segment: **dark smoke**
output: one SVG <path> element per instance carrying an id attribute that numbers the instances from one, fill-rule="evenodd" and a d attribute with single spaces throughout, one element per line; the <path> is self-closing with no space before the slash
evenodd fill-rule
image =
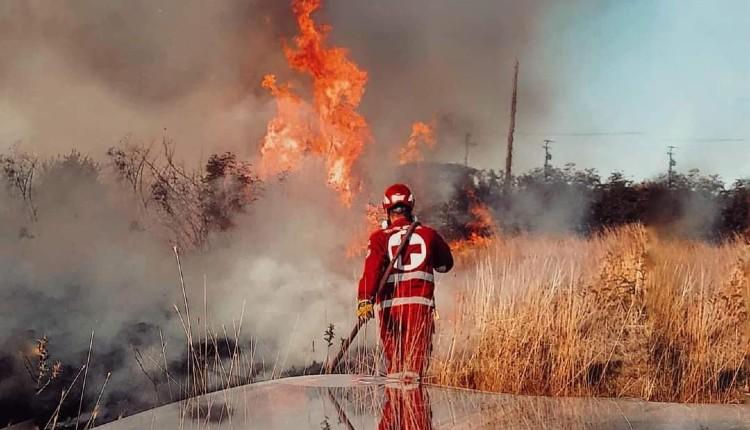
<path id="1" fill-rule="evenodd" d="M 371 73 L 363 109 L 373 126 L 377 144 L 370 147 L 366 164 L 374 177 L 379 177 L 383 157 L 392 157 L 389 149 L 404 144 L 410 130 L 410 122 L 435 120 L 439 127 L 437 150 L 427 155 L 430 160 L 445 162 L 463 162 L 465 133 L 471 133 L 479 145 L 471 150 L 470 163 L 488 168 L 502 166 L 504 158 L 503 144 L 507 132 L 512 86 L 513 64 L 517 58 L 521 62 L 520 97 L 518 117 L 523 127 L 534 127 L 544 121 L 545 100 L 555 94 L 540 72 L 540 64 L 524 64 L 525 57 L 530 55 L 539 43 L 534 37 L 547 14 L 553 12 L 554 4 L 537 1 L 475 1 L 465 5 L 448 0 L 422 0 L 406 2 L 388 0 L 380 2 L 338 2 L 323 13 L 334 23 L 333 40 L 351 48 L 353 57 Z"/>
<path id="2" fill-rule="evenodd" d="M 267 95 L 258 85 L 264 73 L 274 73 L 291 78 L 303 89 L 306 80 L 291 75 L 281 52 L 281 40 L 292 38 L 296 31 L 288 2 L 271 0 L 205 2 L 165 0 L 120 3 L 82 0 L 67 4 L 13 1 L 0 4 L 0 56 L 14 61 L 0 62 L 0 119 L 7 125 L 0 135 L 0 146 L 22 141 L 35 150 L 53 154 L 73 146 L 90 153 L 102 152 L 128 132 L 145 139 L 158 138 L 164 128 L 179 141 L 187 157 L 198 159 L 211 152 L 230 150 L 251 159 L 272 109 Z M 436 159 L 451 162 L 461 158 L 464 132 L 472 132 L 482 145 L 474 149 L 473 161 L 502 165 L 502 153 L 497 144 L 503 140 L 507 124 L 512 65 L 516 57 L 522 61 L 519 115 L 525 127 L 532 128 L 543 119 L 545 99 L 553 94 L 540 72 L 541 65 L 522 63 L 536 47 L 535 32 L 554 5 L 548 2 L 474 1 L 470 7 L 446 0 L 401 2 L 388 0 L 381 2 L 325 1 L 317 21 L 332 24 L 331 43 L 349 48 L 352 57 L 369 72 L 369 84 L 361 109 L 372 125 L 375 139 L 364 164 L 369 176 L 377 177 L 383 160 L 407 139 L 410 122 L 453 114 L 463 119 L 455 134 L 442 134 Z"/>
<path id="3" fill-rule="evenodd" d="M 11 1 L 0 4 L 0 54 L 5 60 L 0 62 L 0 119 L 5 125 L 0 135 L 0 147 L 5 148 L 19 140 L 35 151 L 52 154 L 74 147 L 95 154 L 101 154 L 125 134 L 132 133 L 148 140 L 161 136 L 164 127 L 181 142 L 186 158 L 199 160 L 210 152 L 230 148 L 245 156 L 253 153 L 269 113 L 266 99 L 260 99 L 258 85 L 267 68 L 280 68 L 284 61 L 279 48 L 281 38 L 289 36 L 294 29 L 287 6 L 281 2 L 232 0 L 212 3 L 172 0 L 139 0 L 125 3 L 83 0 L 63 4 L 38 1 Z"/>
<path id="4" fill-rule="evenodd" d="M 288 8 L 279 2 L 259 1 L 224 1 L 207 5 L 200 1 L 138 0 L 126 3 L 80 0 L 63 5 L 35 1 L 27 2 L 3 2 L 2 24 L 4 53 L 27 57 L 58 56 L 66 66 L 108 89 L 132 103 L 170 105 L 212 81 L 228 84 L 238 79 L 243 72 L 255 72 L 246 79 L 260 79 L 261 70 L 241 67 L 262 60 L 279 51 L 271 39 L 290 31 Z M 53 80 L 55 70 L 31 70 Z M 6 63 L 2 69 L 6 74 L 14 69 L 14 64 Z M 39 52 L 40 48 L 51 52 Z"/>

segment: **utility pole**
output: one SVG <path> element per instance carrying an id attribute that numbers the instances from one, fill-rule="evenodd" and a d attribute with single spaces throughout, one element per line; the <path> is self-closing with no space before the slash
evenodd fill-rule
<path id="1" fill-rule="evenodd" d="M 516 59 L 514 70 L 513 88 L 511 104 L 511 115 L 507 142 L 506 161 L 505 172 L 504 191 L 507 195 L 509 191 L 512 178 L 512 167 L 513 145 L 515 127 L 517 102 L 517 89 L 519 70 L 519 63 Z"/>
<path id="2" fill-rule="evenodd" d="M 675 146 L 668 146 L 668 150 L 667 154 L 669 158 L 668 175 L 668 188 L 673 188 L 674 168 L 677 164 L 674 158 L 674 152 Z"/>
<path id="3" fill-rule="evenodd" d="M 469 151 L 470 147 L 477 146 L 476 142 L 472 141 L 472 134 L 470 133 L 466 133 L 465 138 L 465 143 L 464 141 L 465 149 L 464 164 L 467 168 L 468 166 Z"/>
<path id="4" fill-rule="evenodd" d="M 549 174 L 550 161 L 552 160 L 552 156 L 549 150 L 550 146 L 550 143 L 555 142 L 550 139 L 545 139 L 543 147 L 545 151 L 544 171 L 544 178 L 545 182 L 548 180 Z"/>

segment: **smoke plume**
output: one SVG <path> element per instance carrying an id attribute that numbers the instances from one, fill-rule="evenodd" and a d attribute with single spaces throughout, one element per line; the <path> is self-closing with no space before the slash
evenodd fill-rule
<path id="1" fill-rule="evenodd" d="M 90 378 L 94 387 L 112 370 L 110 416 L 139 409 L 136 398 L 122 405 L 123 393 L 145 391 L 148 380 L 137 378 L 132 349 L 158 348 L 162 337 L 177 352 L 184 339 L 173 305 L 183 303 L 174 253 L 157 226 L 143 223 L 139 205 L 114 180 L 103 160 L 106 150 L 128 135 L 145 142 L 160 140 L 165 133 L 177 141 L 177 157 L 199 167 L 209 154 L 230 150 L 253 162 L 266 123 L 273 114 L 272 100 L 258 87 L 264 73 L 277 73 L 304 91 L 307 80 L 290 72 L 281 51 L 281 40 L 292 37 L 296 31 L 288 3 L 268 0 L 211 2 L 171 0 L 140 0 L 123 3 L 90 0 L 62 3 L 11 0 L 0 4 L 0 128 L 0 153 L 18 147 L 43 159 L 76 149 L 100 162 L 100 170 L 86 173 L 59 170 L 36 179 L 35 203 L 38 213 L 33 221 L 13 190 L 4 190 L 0 204 L 0 344 L 7 353 L 0 365 L 0 401 L 7 406 L 18 399 L 33 397 L 18 357 L 36 337 L 49 336 L 51 355 L 66 364 L 69 379 L 86 357 L 92 330 L 96 332 Z M 376 198 L 383 185 L 394 180 L 397 150 L 407 139 L 413 121 L 443 120 L 433 161 L 453 162 L 462 159 L 464 134 L 471 131 L 481 143 L 470 156 L 489 167 L 501 165 L 513 62 L 533 48 L 535 27 L 549 6 L 545 3 L 481 0 L 466 6 L 446 0 L 356 2 L 330 0 L 316 18 L 332 25 L 331 42 L 349 48 L 352 58 L 370 73 L 362 110 L 375 135 L 359 164 L 365 187 L 351 210 L 342 208 L 333 192 L 326 187 L 322 164 L 314 159 L 283 181 L 267 181 L 261 199 L 236 219 L 233 230 L 212 234 L 210 252 L 184 252 L 182 262 L 188 299 L 196 313 L 203 309 L 204 285 L 209 319 L 216 329 L 234 324 L 243 314 L 246 333 L 260 340 L 262 359 L 285 366 L 302 365 L 325 356 L 322 347 L 313 352 L 312 339 L 320 339 L 327 322 L 343 329 L 350 320 L 360 262 L 344 258 L 344 251 L 361 228 L 363 203 Z M 547 88 L 532 70 L 522 72 L 520 117 L 540 119 Z M 35 411 L 6 408 L 0 420 Z"/>

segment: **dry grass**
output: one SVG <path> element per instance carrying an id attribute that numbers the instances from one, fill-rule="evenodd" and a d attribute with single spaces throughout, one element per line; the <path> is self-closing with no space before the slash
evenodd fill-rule
<path id="1" fill-rule="evenodd" d="M 750 342 L 750 248 L 740 241 L 719 245 L 659 239 L 642 226 L 629 226 L 592 239 L 519 236 L 499 241 L 492 249 L 469 258 L 476 268 L 455 297 L 456 307 L 440 323 L 431 373 L 437 383 L 500 392 L 546 395 L 588 395 L 643 398 L 649 400 L 688 402 L 740 402 L 748 385 Z"/>

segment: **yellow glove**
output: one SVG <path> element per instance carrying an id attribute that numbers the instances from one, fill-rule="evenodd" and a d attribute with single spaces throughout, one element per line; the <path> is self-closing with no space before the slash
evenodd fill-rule
<path id="1" fill-rule="evenodd" d="M 357 310 L 357 315 L 359 319 L 368 320 L 374 316 L 373 303 L 369 300 L 359 300 Z"/>

